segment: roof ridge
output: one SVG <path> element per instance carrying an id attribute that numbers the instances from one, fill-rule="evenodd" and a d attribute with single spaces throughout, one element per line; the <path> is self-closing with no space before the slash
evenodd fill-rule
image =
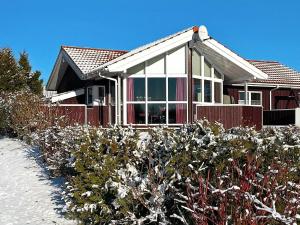
<path id="1" fill-rule="evenodd" d="M 73 48 L 77 49 L 92 50 L 103 51 L 107 51 L 122 52 L 126 53 L 129 51 L 125 50 L 120 50 L 108 49 L 100 48 L 86 47 L 72 46 L 62 45 L 61 48 Z"/>

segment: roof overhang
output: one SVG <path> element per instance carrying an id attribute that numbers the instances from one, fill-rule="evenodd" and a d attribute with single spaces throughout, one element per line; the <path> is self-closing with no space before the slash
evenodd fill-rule
<path id="1" fill-rule="evenodd" d="M 212 65 L 225 75 L 225 82 L 231 83 L 257 79 L 267 79 L 268 75 L 263 72 L 238 55 L 208 36 L 207 29 L 203 26 L 201 26 L 199 32 L 199 37 L 196 42 L 193 43 L 192 47 L 197 49 Z M 90 73 L 93 73 L 102 71 L 117 72 L 125 72 L 129 68 L 145 61 L 184 44 L 194 41 L 193 36 L 194 32 L 192 28 L 186 30 L 144 46 L 129 52 L 105 64 Z"/>
<path id="2" fill-rule="evenodd" d="M 231 83 L 245 81 L 255 79 L 267 79 L 269 76 L 251 64 L 246 60 L 241 57 L 213 39 L 209 38 L 201 42 L 198 42 L 192 46 L 201 54 L 216 68 L 220 70 L 225 76 L 225 82 Z"/>
<path id="3" fill-rule="evenodd" d="M 86 77 L 70 57 L 65 51 L 63 48 L 61 48 L 58 56 L 55 63 L 54 67 L 52 71 L 49 79 L 46 86 L 46 90 L 53 91 L 57 90 L 57 88 L 69 64 L 69 66 L 73 69 L 80 79 L 84 80 Z"/>

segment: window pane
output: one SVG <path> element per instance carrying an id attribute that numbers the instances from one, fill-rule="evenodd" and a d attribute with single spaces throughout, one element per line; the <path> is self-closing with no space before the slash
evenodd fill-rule
<path id="1" fill-rule="evenodd" d="M 239 92 L 239 99 L 238 103 L 241 104 L 245 104 L 245 92 Z"/>
<path id="2" fill-rule="evenodd" d="M 222 79 L 222 75 L 215 69 L 214 70 L 214 77 L 218 79 Z"/>
<path id="3" fill-rule="evenodd" d="M 127 70 L 127 74 L 131 75 L 138 74 L 144 74 L 144 67 L 145 63 L 141 63 L 128 69 Z"/>
<path id="4" fill-rule="evenodd" d="M 165 124 L 166 122 L 166 104 L 148 104 L 148 123 L 151 124 Z"/>
<path id="5" fill-rule="evenodd" d="M 186 78 L 168 78 L 168 100 L 171 101 L 186 101 L 187 97 L 186 98 L 187 91 L 186 82 Z"/>
<path id="6" fill-rule="evenodd" d="M 251 105 L 261 105 L 261 93 L 251 93 Z"/>
<path id="7" fill-rule="evenodd" d="M 211 95 L 212 97 L 212 90 L 211 85 L 212 87 L 211 83 L 212 82 L 208 80 L 204 80 L 204 101 L 207 102 L 211 102 L 212 100 Z"/>
<path id="8" fill-rule="evenodd" d="M 145 104 L 127 104 L 127 123 L 130 124 L 145 124 Z"/>
<path id="9" fill-rule="evenodd" d="M 93 91 L 92 87 L 88 88 L 87 89 L 87 104 L 92 104 L 93 100 Z"/>
<path id="10" fill-rule="evenodd" d="M 100 103 L 102 104 L 106 103 L 104 102 L 105 98 L 105 88 L 102 86 L 98 88 L 98 98 Z"/>
<path id="11" fill-rule="evenodd" d="M 127 81 L 127 100 L 130 101 L 145 101 L 145 78 L 128 78 Z"/>
<path id="12" fill-rule="evenodd" d="M 195 75 L 199 75 L 200 77 L 201 73 L 201 58 L 197 51 L 193 50 L 192 53 L 192 74 Z"/>
<path id="13" fill-rule="evenodd" d="M 204 76 L 207 77 L 211 77 L 211 66 L 205 59 L 204 64 Z"/>
<path id="14" fill-rule="evenodd" d="M 111 104 L 114 105 L 115 103 L 115 82 L 110 82 L 110 86 L 111 96 Z"/>
<path id="15" fill-rule="evenodd" d="M 185 66 L 186 68 L 185 55 L 185 48 L 184 46 L 180 48 L 178 48 L 176 49 L 169 52 L 168 51 L 167 64 L 167 70 L 168 74 L 184 74 L 186 73 Z"/>
<path id="16" fill-rule="evenodd" d="M 188 122 L 186 121 L 187 117 L 187 104 L 169 104 L 169 124 L 182 124 Z"/>
<path id="17" fill-rule="evenodd" d="M 221 103 L 221 95 L 222 97 L 221 88 L 221 83 L 217 82 L 215 82 L 214 85 L 214 99 L 215 103 Z"/>
<path id="18" fill-rule="evenodd" d="M 148 101 L 166 101 L 166 79 L 164 78 L 149 78 L 148 81 Z"/>
<path id="19" fill-rule="evenodd" d="M 155 57 L 149 60 L 148 61 L 147 70 L 147 74 L 165 74 L 165 68 L 164 55 L 160 55 L 160 56 Z"/>
<path id="20" fill-rule="evenodd" d="M 202 81 L 199 79 L 193 79 L 193 101 L 200 102 L 202 102 Z"/>

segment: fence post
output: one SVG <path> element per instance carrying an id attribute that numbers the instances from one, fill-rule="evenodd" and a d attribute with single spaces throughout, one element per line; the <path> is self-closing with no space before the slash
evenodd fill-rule
<path id="1" fill-rule="evenodd" d="M 83 106 L 85 107 L 85 112 L 84 125 L 87 125 L 87 105 Z"/>

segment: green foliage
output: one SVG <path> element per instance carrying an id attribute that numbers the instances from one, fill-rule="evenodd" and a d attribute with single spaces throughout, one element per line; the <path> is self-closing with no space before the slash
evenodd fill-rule
<path id="1" fill-rule="evenodd" d="M 60 165 L 55 167 L 64 170 L 64 174 L 68 180 L 65 198 L 70 216 L 78 219 L 84 224 L 147 224 L 151 225 L 162 224 L 197 224 L 191 215 L 191 211 L 186 210 L 188 189 L 198 192 L 199 177 L 209 178 L 209 185 L 220 188 L 224 187 L 228 188 L 233 186 L 246 189 L 252 195 L 256 195 L 258 188 L 247 184 L 247 179 L 260 182 L 256 175 L 270 177 L 270 180 L 263 179 L 263 187 L 270 189 L 272 186 L 285 187 L 288 183 L 295 184 L 300 184 L 300 134 L 299 129 L 293 127 L 277 129 L 267 129 L 257 133 L 254 129 L 241 127 L 224 130 L 221 124 L 204 121 L 200 121 L 194 124 L 184 126 L 177 130 L 161 127 L 149 129 L 145 135 L 131 128 L 122 128 L 117 126 L 107 129 L 87 127 L 62 127 L 56 126 L 43 133 L 42 149 L 51 165 Z M 239 208 L 239 202 L 235 198 L 222 207 L 230 215 L 237 215 L 245 212 Z M 287 213 L 284 202 L 290 196 L 286 190 L 276 203 L 277 211 L 283 214 Z M 206 199 L 213 204 L 218 204 L 223 195 L 215 195 L 212 191 Z M 243 199 L 248 208 L 255 208 L 250 201 Z M 272 192 L 261 192 L 261 196 L 269 196 Z M 277 224 L 276 220 L 270 220 L 268 224 Z M 266 197 L 268 205 L 271 202 Z M 293 193 L 297 193 L 296 186 Z M 277 170 L 281 172 L 273 174 Z"/>
<path id="2" fill-rule="evenodd" d="M 40 78 L 41 73 L 38 71 L 32 71 L 31 68 L 28 57 L 28 54 L 25 52 L 21 53 L 18 62 L 15 58 L 11 49 L 7 48 L 2 48 L 4 49 L 0 49 L 0 92 L 12 92 L 17 91 L 26 90 L 30 91 L 35 94 L 40 95 L 42 94 L 43 87 L 42 86 L 42 81 Z"/>

